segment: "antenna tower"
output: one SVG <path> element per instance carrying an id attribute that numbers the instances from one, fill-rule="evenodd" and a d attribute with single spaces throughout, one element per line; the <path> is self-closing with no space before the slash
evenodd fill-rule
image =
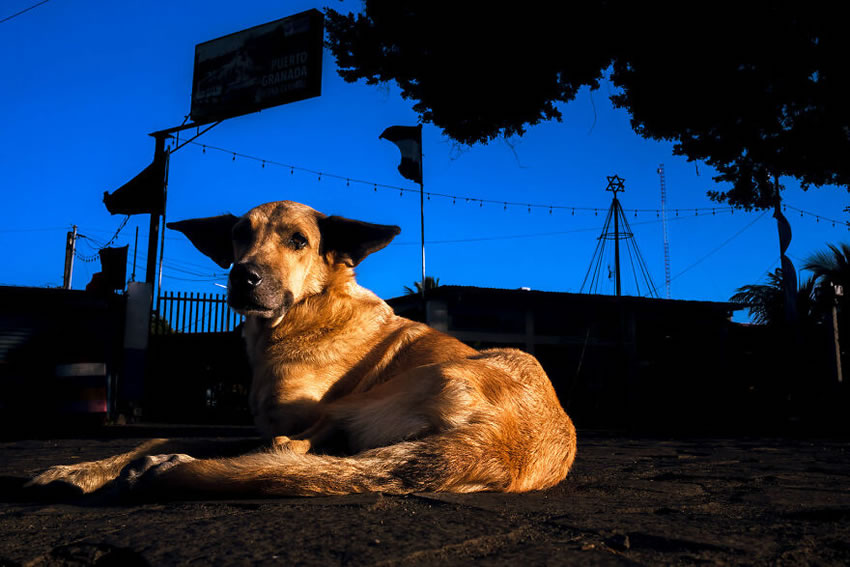
<path id="1" fill-rule="evenodd" d="M 663 229 L 663 246 L 664 256 L 665 276 L 666 298 L 671 299 L 671 277 L 668 232 L 667 228 L 666 193 L 666 183 L 663 163 L 658 166 L 657 172 L 660 178 L 661 204 L 661 209 Z"/>
<path id="2" fill-rule="evenodd" d="M 605 252 L 606 243 L 610 240 L 614 242 L 615 269 L 614 273 L 616 292 L 616 296 L 622 296 L 622 283 L 620 261 L 620 241 L 625 240 L 625 247 L 632 269 L 634 281 L 638 296 L 647 295 L 658 298 L 658 294 L 645 262 L 638 248 L 632 232 L 616 194 L 624 191 L 624 179 L 616 175 L 607 176 L 608 184 L 606 191 L 613 191 L 613 199 L 610 207 L 590 265 L 580 289 L 580 293 L 584 292 L 585 286 L 588 285 L 588 293 L 597 293 L 601 279 L 600 274 Z M 645 292 L 642 292 L 638 273 L 643 278 Z"/>

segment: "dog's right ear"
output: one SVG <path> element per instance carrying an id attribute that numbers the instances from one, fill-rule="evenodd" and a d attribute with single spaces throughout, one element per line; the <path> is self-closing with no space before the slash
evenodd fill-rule
<path id="1" fill-rule="evenodd" d="M 168 223 L 167 227 L 178 231 L 184 234 L 198 250 L 210 258 L 218 265 L 223 268 L 228 268 L 234 261 L 232 234 L 232 228 L 240 218 L 230 214 L 220 216 L 192 219 Z"/>

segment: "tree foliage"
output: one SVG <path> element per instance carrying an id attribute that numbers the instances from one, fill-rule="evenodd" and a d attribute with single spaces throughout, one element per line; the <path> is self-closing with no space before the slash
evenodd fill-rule
<path id="1" fill-rule="evenodd" d="M 341 14 L 328 9 L 328 42 L 345 80 L 372 84 L 396 82 L 424 121 L 435 124 L 453 139 L 466 144 L 487 142 L 498 136 L 523 135 L 528 125 L 562 117 L 557 104 L 570 102 L 583 85 L 596 89 L 607 68 L 618 91 L 611 97 L 615 105 L 629 111 L 635 131 L 646 138 L 674 141 L 674 152 L 691 160 L 703 160 L 718 170 L 717 180 L 731 183 L 731 190 L 709 192 L 710 198 L 747 208 L 765 208 L 774 204 L 776 179 L 786 176 L 797 178 L 803 186 L 850 185 L 850 90 L 850 34 L 846 33 L 841 3 L 780 1 L 767 3 L 719 1 L 708 4 L 627 2 L 623 0 L 591 0 L 580 3 L 524 3 L 501 10 L 490 3 L 395 0 L 367 0 L 361 14 Z"/>
<path id="2" fill-rule="evenodd" d="M 421 293 L 423 288 L 423 284 L 422 281 L 416 281 L 413 288 L 404 285 L 405 295 L 417 295 Z M 435 278 L 431 276 L 426 276 L 425 278 L 424 287 L 425 291 L 433 290 L 439 287 L 439 278 Z"/>
<path id="3" fill-rule="evenodd" d="M 778 269 L 773 272 L 769 273 L 765 284 L 750 284 L 740 287 L 730 299 L 731 302 L 746 306 L 754 323 L 771 326 L 780 326 L 786 323 L 786 315 L 785 304 L 786 298 L 782 281 L 782 270 Z M 797 291 L 797 312 L 802 322 L 806 323 L 814 321 L 818 315 L 814 308 L 815 282 L 813 276 L 801 284 Z"/>
<path id="4" fill-rule="evenodd" d="M 586 85 L 596 88 L 611 59 L 607 52 L 588 48 L 587 43 L 593 37 L 587 22 L 599 22 L 601 5 L 593 3 L 552 3 L 534 9 L 511 4 L 510 9 L 501 9 L 490 3 L 394 0 L 367 0 L 362 14 L 341 14 L 333 10 L 327 10 L 328 44 L 340 68 L 340 75 L 347 81 L 365 80 L 368 85 L 396 81 L 404 98 L 415 101 L 414 108 L 424 121 L 440 127 L 450 137 L 464 144 L 487 142 L 498 136 L 522 135 L 527 127 L 549 119 L 561 119 L 555 103 L 572 101 L 581 87 Z"/>
<path id="5" fill-rule="evenodd" d="M 840 318 L 844 327 L 849 323 L 846 305 L 848 298 L 846 292 L 850 287 L 850 245 L 843 243 L 838 245 L 828 244 L 827 250 L 818 251 L 810 255 L 804 262 L 802 267 L 812 275 L 798 286 L 797 299 L 797 311 L 804 324 L 825 320 L 830 317 L 833 304 L 836 300 Z M 783 324 L 785 320 L 785 295 L 783 289 L 781 268 L 767 275 L 767 283 L 746 285 L 739 288 L 729 301 L 747 306 L 754 323 L 774 326 Z M 842 286 L 845 295 L 836 296 L 835 286 Z"/>
<path id="6" fill-rule="evenodd" d="M 806 259 L 803 268 L 812 272 L 816 279 L 818 285 L 829 286 L 842 286 L 846 291 L 850 291 L 850 245 L 843 243 L 839 245 L 828 244 L 828 250 L 816 252 Z"/>

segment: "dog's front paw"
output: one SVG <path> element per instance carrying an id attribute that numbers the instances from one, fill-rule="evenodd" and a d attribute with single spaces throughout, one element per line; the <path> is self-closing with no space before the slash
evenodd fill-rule
<path id="1" fill-rule="evenodd" d="M 311 442 L 308 440 L 293 440 L 286 436 L 277 436 L 272 439 L 272 448 L 278 450 L 288 450 L 298 454 L 305 454 L 309 452 L 311 448 Z"/>
<path id="2" fill-rule="evenodd" d="M 70 493 L 87 494 L 95 491 L 111 480 L 108 470 L 100 463 L 96 461 L 73 464 L 54 466 L 39 474 L 25 484 L 25 488 L 40 489 L 48 487 L 66 490 Z"/>
<path id="3" fill-rule="evenodd" d="M 126 466 L 110 487 L 110 492 L 116 496 L 132 496 L 141 497 L 149 495 L 154 495 L 158 492 L 166 492 L 162 488 L 164 475 L 174 468 L 196 460 L 187 454 L 164 454 L 162 455 L 147 456 L 140 458 Z"/>

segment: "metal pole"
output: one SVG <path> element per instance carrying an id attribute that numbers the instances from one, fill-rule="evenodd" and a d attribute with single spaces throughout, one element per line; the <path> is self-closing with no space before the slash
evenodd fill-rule
<path id="1" fill-rule="evenodd" d="M 168 177 L 170 162 L 170 154 L 166 153 L 165 157 L 166 161 L 163 185 L 163 212 L 162 216 L 161 229 L 163 232 L 163 237 L 161 243 L 158 271 L 158 275 L 157 292 L 155 304 L 157 312 L 159 312 L 159 297 L 161 293 L 162 281 L 162 270 L 164 254 L 165 239 L 164 234 L 166 222 L 166 209 L 167 195 Z"/>
<path id="2" fill-rule="evenodd" d="M 138 239 L 139 229 L 136 225 L 135 232 L 134 254 L 133 261 L 133 268 L 131 276 L 131 281 L 135 281 L 136 264 L 137 260 L 138 244 Z"/>
<path id="3" fill-rule="evenodd" d="M 422 276 L 421 293 L 425 318 L 427 319 L 427 312 L 425 288 L 426 282 L 425 249 L 424 203 L 424 183 L 423 168 L 424 155 L 421 148 L 422 138 L 421 134 L 422 130 L 422 126 L 420 123 L 419 128 L 420 158 L 419 163 L 420 204 L 421 238 L 421 252 Z"/>
<path id="4" fill-rule="evenodd" d="M 614 196 L 614 201 L 613 205 L 615 241 L 615 267 L 616 289 L 616 296 L 621 297 L 621 281 L 620 262 L 619 239 L 619 217 L 620 211 L 619 204 L 615 191 Z"/>
<path id="5" fill-rule="evenodd" d="M 420 182 L 420 209 L 421 231 L 421 263 L 422 277 L 421 294 L 423 302 L 425 301 L 426 267 L 425 266 L 425 239 L 424 216 L 424 184 Z"/>
<path id="6" fill-rule="evenodd" d="M 839 336 L 837 309 L 838 298 L 843 296 L 843 286 L 832 284 L 834 295 L 833 299 L 832 312 L 833 338 L 834 348 L 836 360 L 836 374 L 838 383 L 843 383 L 843 374 Z"/>
<path id="7" fill-rule="evenodd" d="M 68 232 L 66 236 L 66 252 L 63 285 L 63 289 L 71 289 L 74 259 L 75 255 L 75 248 L 77 236 L 77 225 L 73 225 L 72 232 Z"/>
<path id="8" fill-rule="evenodd" d="M 160 227 L 160 214 L 150 214 L 148 253 L 145 281 L 154 287 L 156 284 L 156 260 Z M 159 135 L 154 138 L 156 139 L 154 162 L 160 159 L 166 159 L 165 150 L 165 135 Z"/>

